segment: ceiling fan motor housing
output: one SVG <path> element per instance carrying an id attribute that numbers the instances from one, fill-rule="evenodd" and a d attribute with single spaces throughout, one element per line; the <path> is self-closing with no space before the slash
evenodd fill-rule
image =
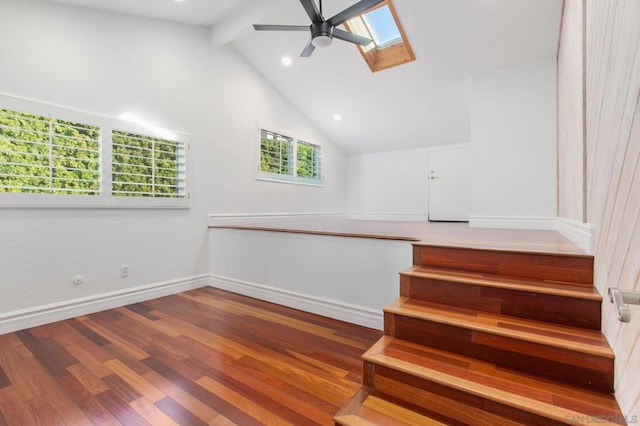
<path id="1" fill-rule="evenodd" d="M 333 37 L 333 26 L 326 21 L 314 23 L 310 26 L 312 37 L 312 42 L 315 47 L 324 47 L 328 46 L 332 43 Z"/>

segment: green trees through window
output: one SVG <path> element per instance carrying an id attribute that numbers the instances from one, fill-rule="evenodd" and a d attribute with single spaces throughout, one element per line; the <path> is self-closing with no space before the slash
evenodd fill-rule
<path id="1" fill-rule="evenodd" d="M 265 130 L 261 130 L 261 144 L 260 151 L 261 155 L 260 164 L 260 169 L 262 172 L 286 175 L 292 174 L 292 167 L 293 139 L 288 137 L 284 136 Z"/>
<path id="2" fill-rule="evenodd" d="M 0 192 L 47 193 L 95 195 L 100 193 L 100 128 L 53 118 L 0 109 Z"/>
<path id="3" fill-rule="evenodd" d="M 260 134 L 260 161 L 259 168 L 261 177 L 290 182 L 296 182 L 318 184 L 322 183 L 322 166 L 321 147 L 310 143 L 299 141 L 291 137 L 282 135 L 262 128 Z"/>
<path id="4" fill-rule="evenodd" d="M 113 177 L 112 188 L 113 194 L 117 196 L 144 196 L 167 197 L 178 197 L 182 196 L 184 176 L 184 154 L 180 145 L 171 141 L 118 131 L 114 131 L 112 135 L 112 173 Z"/>
<path id="5" fill-rule="evenodd" d="M 103 136 L 101 127 L 5 109 L 0 109 L 0 192 L 43 194 L 74 194 L 100 196 L 104 193 L 115 196 L 177 198 L 184 198 L 186 194 L 186 156 L 184 143 L 123 131 L 113 131 Z M 103 151 L 112 153 L 108 162 L 102 155 Z M 105 189 L 102 185 L 111 185 Z"/>
<path id="6" fill-rule="evenodd" d="M 321 179 L 321 160 L 319 147 L 305 142 L 298 142 L 297 147 L 297 176 L 312 179 Z"/>

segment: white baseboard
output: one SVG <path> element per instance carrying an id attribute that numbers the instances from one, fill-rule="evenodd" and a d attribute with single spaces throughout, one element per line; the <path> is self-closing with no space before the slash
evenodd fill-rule
<path id="1" fill-rule="evenodd" d="M 345 217 L 345 213 L 325 212 L 301 213 L 288 213 L 285 212 L 281 213 L 235 213 L 209 214 L 209 226 L 222 225 L 233 223 L 256 220 L 275 220 L 273 221 L 282 220 L 311 219 L 321 219 L 340 218 Z"/>
<path id="2" fill-rule="evenodd" d="M 163 282 L 82 298 L 12 312 L 0 315 L 0 334 L 12 332 L 53 322 L 64 320 L 78 316 L 85 315 L 130 304 L 152 299 L 207 286 L 210 282 L 207 274 Z"/>
<path id="3" fill-rule="evenodd" d="M 388 221 L 400 221 L 425 222 L 428 220 L 427 213 L 411 213 L 407 214 L 395 213 L 349 213 L 346 218 L 354 220 L 365 220 Z"/>
<path id="4" fill-rule="evenodd" d="M 240 213 L 218 214 L 209 214 L 209 226 L 222 225 L 240 222 L 249 222 L 253 220 L 263 221 L 268 220 L 278 221 L 283 220 L 291 221 L 301 219 L 321 220 L 324 219 L 342 219 L 365 220 L 398 221 L 416 221 L 427 222 L 427 213 L 363 213 L 359 212 L 343 213 L 316 212 L 314 213 L 258 213 L 252 214 Z"/>
<path id="5" fill-rule="evenodd" d="M 562 218 L 557 218 L 557 229 L 562 235 L 581 248 L 588 254 L 593 255 L 594 253 L 594 249 L 595 229 L 593 224 L 580 222 L 578 221 Z"/>
<path id="6" fill-rule="evenodd" d="M 259 284 L 211 274 L 210 279 L 210 286 L 266 301 L 347 322 L 379 330 L 383 330 L 383 318 L 382 309 L 378 310 L 347 304 L 284 290 Z"/>
<path id="7" fill-rule="evenodd" d="M 564 218 L 550 217 L 517 217 L 485 216 L 472 216 L 469 223 L 470 227 L 493 228 L 527 229 L 550 230 L 556 230 L 573 243 L 590 255 L 593 255 L 595 234 L 594 225 Z"/>
<path id="8" fill-rule="evenodd" d="M 489 228 L 525 229 L 544 230 L 557 230 L 557 218 L 553 217 L 534 217 L 516 216 L 512 217 L 506 216 L 471 216 L 469 223 L 470 227 Z"/>

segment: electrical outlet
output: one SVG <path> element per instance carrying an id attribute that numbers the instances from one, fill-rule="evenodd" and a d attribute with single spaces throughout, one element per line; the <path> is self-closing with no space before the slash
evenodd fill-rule
<path id="1" fill-rule="evenodd" d="M 122 265 L 120 268 L 120 277 L 123 278 L 127 278 L 129 275 L 129 266 L 127 265 Z"/>
<path id="2" fill-rule="evenodd" d="M 73 277 L 72 281 L 74 285 L 79 285 L 83 283 L 84 281 L 84 277 L 81 275 L 77 275 Z"/>

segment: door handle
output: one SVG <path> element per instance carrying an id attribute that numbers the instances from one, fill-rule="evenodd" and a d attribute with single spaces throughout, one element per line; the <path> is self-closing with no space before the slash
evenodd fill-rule
<path id="1" fill-rule="evenodd" d="M 440 177 L 436 176 L 430 176 L 430 180 L 438 179 Z"/>

